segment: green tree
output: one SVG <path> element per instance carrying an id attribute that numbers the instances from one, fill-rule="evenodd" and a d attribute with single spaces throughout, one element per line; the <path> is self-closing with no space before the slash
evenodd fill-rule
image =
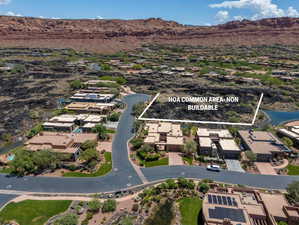
<path id="1" fill-rule="evenodd" d="M 36 174 L 40 173 L 46 169 L 50 169 L 52 170 L 60 166 L 60 160 L 57 155 L 58 154 L 46 150 L 34 152 L 29 152 L 25 150 L 21 150 L 16 152 L 14 160 L 12 160 L 9 164 L 10 168 L 12 169 L 12 173 L 21 176 L 28 174 Z"/>
<path id="2" fill-rule="evenodd" d="M 209 189 L 210 188 L 208 184 L 204 183 L 203 183 L 199 185 L 199 191 L 203 193 L 207 193 Z"/>
<path id="3" fill-rule="evenodd" d="M 123 77 L 118 77 L 114 80 L 120 85 L 123 85 L 127 83 L 127 80 Z"/>
<path id="4" fill-rule="evenodd" d="M 117 204 L 115 200 L 109 199 L 105 201 L 104 201 L 102 209 L 102 212 L 112 212 L 116 210 L 116 208 Z"/>
<path id="5" fill-rule="evenodd" d="M 35 166 L 33 161 L 29 152 L 23 150 L 19 150 L 21 151 L 16 152 L 14 159 L 9 164 L 10 168 L 12 169 L 12 173 L 17 175 L 21 176 L 32 173 L 34 172 Z"/>
<path id="6" fill-rule="evenodd" d="M 283 143 L 289 148 L 293 147 L 294 143 L 293 142 L 290 138 L 286 137 L 283 137 L 282 140 Z"/>
<path id="7" fill-rule="evenodd" d="M 68 214 L 67 214 L 63 216 L 54 223 L 56 225 L 78 225 L 78 216 L 75 214 L 70 213 Z"/>
<path id="8" fill-rule="evenodd" d="M 191 135 L 196 136 L 198 128 L 199 127 L 193 126 L 191 128 Z"/>
<path id="9" fill-rule="evenodd" d="M 141 138 L 135 138 L 130 141 L 130 142 L 132 145 L 134 150 L 136 150 L 140 148 L 144 143 L 143 139 Z"/>
<path id="10" fill-rule="evenodd" d="M 86 141 L 80 146 L 83 151 L 87 150 L 88 149 L 95 149 L 97 145 L 97 142 L 95 141 L 88 140 Z"/>
<path id="11" fill-rule="evenodd" d="M 31 154 L 32 160 L 35 166 L 35 173 L 39 173 L 45 170 L 46 169 L 54 169 L 58 167 L 59 161 L 55 153 L 53 153 L 47 150 L 42 151 L 34 152 L 35 153 Z"/>
<path id="12" fill-rule="evenodd" d="M 147 144 L 144 144 L 140 149 L 140 151 L 147 152 L 147 153 L 154 152 L 154 148 Z"/>
<path id="13" fill-rule="evenodd" d="M 99 153 L 96 149 L 92 148 L 90 148 L 86 150 L 81 152 L 80 157 L 79 155 L 80 160 L 85 161 L 87 163 L 93 160 L 99 160 Z"/>
<path id="14" fill-rule="evenodd" d="M 236 136 L 238 133 L 238 128 L 234 127 L 229 127 L 229 129 L 228 129 L 230 133 L 234 136 Z"/>
<path id="15" fill-rule="evenodd" d="M 132 69 L 139 70 L 143 69 L 143 66 L 140 64 L 135 64 L 132 68 Z"/>
<path id="16" fill-rule="evenodd" d="M 71 89 L 74 90 L 81 89 L 85 87 L 84 83 L 83 83 L 79 80 L 73 80 L 75 81 L 71 81 L 70 84 L 69 83 Z"/>
<path id="17" fill-rule="evenodd" d="M 191 180 L 189 180 L 185 178 L 178 178 L 178 182 L 177 183 L 180 188 L 194 189 L 195 185 L 193 181 Z"/>
<path id="18" fill-rule="evenodd" d="M 101 64 L 101 66 L 102 70 L 106 71 L 110 71 L 111 70 L 111 66 L 107 64 Z"/>
<path id="19" fill-rule="evenodd" d="M 104 126 L 100 124 L 98 125 L 96 125 L 93 129 L 92 127 L 92 132 L 94 133 L 98 133 L 100 139 L 102 140 L 106 140 L 108 137 L 107 132 L 108 134 L 108 132 L 105 126 Z"/>
<path id="20" fill-rule="evenodd" d="M 296 181 L 292 182 L 292 183 L 288 185 L 287 190 L 287 191 L 290 196 L 295 202 L 299 202 L 299 181 Z"/>
<path id="21" fill-rule="evenodd" d="M 115 113 L 110 114 L 107 119 L 110 121 L 115 122 L 119 121 L 120 115 L 121 114 L 117 112 L 113 112 Z"/>
<path id="22" fill-rule="evenodd" d="M 167 181 L 166 179 L 166 184 L 167 184 L 169 189 L 176 189 L 178 186 L 174 179 L 168 179 Z"/>
<path id="23" fill-rule="evenodd" d="M 183 151 L 186 155 L 191 156 L 195 153 L 196 153 L 197 149 L 197 143 L 195 141 L 191 140 L 189 141 L 188 141 L 185 143 Z"/>
<path id="24" fill-rule="evenodd" d="M 251 151 L 246 151 L 245 153 L 247 158 L 248 158 L 250 162 L 255 162 L 257 159 L 257 155 Z"/>
<path id="25" fill-rule="evenodd" d="M 29 138 L 31 138 L 36 135 L 42 131 L 43 131 L 43 127 L 42 124 L 39 124 L 34 127 L 28 132 L 26 136 Z"/>
<path id="26" fill-rule="evenodd" d="M 93 213 L 95 213 L 99 212 L 100 208 L 102 207 L 102 203 L 97 199 L 93 199 L 92 201 L 88 202 L 88 210 Z"/>

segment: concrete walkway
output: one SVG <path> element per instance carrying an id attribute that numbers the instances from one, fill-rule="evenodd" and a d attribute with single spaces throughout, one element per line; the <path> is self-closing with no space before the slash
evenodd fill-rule
<path id="1" fill-rule="evenodd" d="M 289 163 L 290 162 L 286 159 L 283 159 L 283 164 L 282 164 L 278 166 L 275 166 L 272 168 L 277 169 L 283 169 L 287 167 Z"/>

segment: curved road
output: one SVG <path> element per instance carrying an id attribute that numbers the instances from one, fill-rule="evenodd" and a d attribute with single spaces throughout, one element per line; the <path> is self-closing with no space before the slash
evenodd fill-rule
<path id="1" fill-rule="evenodd" d="M 181 177 L 201 179 L 207 178 L 222 182 L 274 189 L 283 189 L 294 180 L 299 181 L 299 176 L 280 176 L 262 175 L 224 171 L 218 173 L 207 171 L 205 168 L 193 166 L 166 166 L 150 168 L 144 168 L 136 171 L 128 158 L 127 141 L 133 136 L 132 129 L 134 118 L 131 114 L 133 105 L 139 102 L 144 102 L 150 97 L 142 94 L 135 94 L 124 97 L 124 101 L 128 106 L 122 115 L 113 144 L 113 171 L 107 175 L 102 177 L 88 178 L 45 177 L 38 177 L 28 176 L 20 178 L 16 177 L 9 177 L 3 174 L 0 175 L 0 190 L 7 190 L 33 192 L 68 193 L 90 193 L 109 192 L 116 191 L 130 187 L 143 184 L 144 178 L 145 177 L 147 181 L 152 182 L 168 178 L 174 178 Z M 143 174 L 144 177 L 140 175 L 141 170 Z"/>

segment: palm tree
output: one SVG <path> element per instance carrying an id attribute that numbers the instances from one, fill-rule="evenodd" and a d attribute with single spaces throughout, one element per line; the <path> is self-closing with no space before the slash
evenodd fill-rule
<path id="1" fill-rule="evenodd" d="M 195 154 L 197 150 L 197 143 L 195 141 L 191 140 L 189 141 L 187 141 L 184 146 L 183 152 L 187 155 L 189 156 L 193 156 L 194 152 Z"/>

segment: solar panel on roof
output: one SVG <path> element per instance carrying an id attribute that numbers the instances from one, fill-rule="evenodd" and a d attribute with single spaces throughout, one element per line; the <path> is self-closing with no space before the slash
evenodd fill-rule
<path id="1" fill-rule="evenodd" d="M 221 196 L 217 196 L 217 198 L 218 204 L 222 205 L 222 200 Z"/>
<path id="2" fill-rule="evenodd" d="M 214 209 L 212 208 L 208 209 L 210 218 L 219 219 L 223 220 L 223 219 L 227 218 L 231 220 L 236 222 L 240 222 L 245 223 L 246 221 L 244 213 L 242 209 L 229 208 L 215 207 Z"/>
<path id="3" fill-rule="evenodd" d="M 232 202 L 231 197 L 227 197 L 228 205 L 231 206 L 232 206 Z"/>
<path id="4" fill-rule="evenodd" d="M 227 205 L 227 198 L 224 196 L 222 196 L 222 200 L 224 205 Z"/>
<path id="5" fill-rule="evenodd" d="M 215 195 L 212 196 L 213 200 L 213 204 L 217 204 L 217 199 Z"/>
<path id="6" fill-rule="evenodd" d="M 212 203 L 212 199 L 211 195 L 208 195 L 208 203 L 212 204 L 210 203 Z"/>

